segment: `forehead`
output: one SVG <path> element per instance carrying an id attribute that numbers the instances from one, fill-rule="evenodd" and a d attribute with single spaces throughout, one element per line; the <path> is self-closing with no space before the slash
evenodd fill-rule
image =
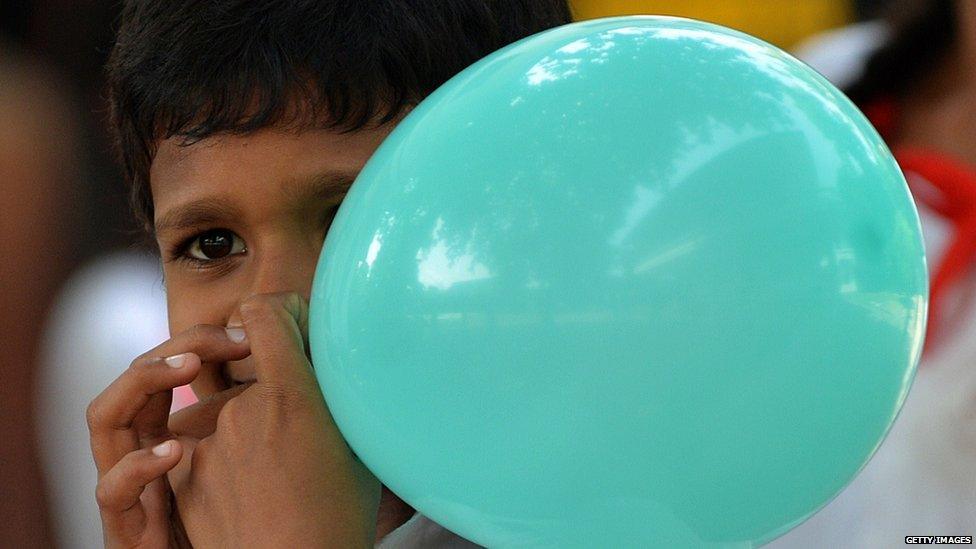
<path id="1" fill-rule="evenodd" d="M 224 135 L 214 136 L 189 145 L 183 145 L 177 137 L 161 141 L 150 169 L 150 183 L 157 219 L 170 208 L 178 204 L 222 193 L 247 191 L 251 185 L 260 185 L 254 189 L 273 189 L 294 180 L 305 180 L 325 174 L 343 174 L 355 176 L 391 128 L 385 127 L 344 133 L 322 130 L 292 132 L 271 128 L 244 135 Z"/>

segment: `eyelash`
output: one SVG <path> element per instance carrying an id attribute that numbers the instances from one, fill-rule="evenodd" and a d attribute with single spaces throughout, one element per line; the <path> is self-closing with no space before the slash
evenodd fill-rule
<path id="1" fill-rule="evenodd" d="M 201 259 L 189 255 L 189 249 L 200 238 L 210 232 L 221 230 L 231 233 L 235 238 L 243 240 L 239 235 L 233 231 L 220 227 L 213 227 L 197 232 L 179 242 L 170 248 L 169 253 L 169 260 L 175 262 L 183 263 L 188 265 L 195 269 L 200 270 L 217 269 L 225 266 L 226 263 L 241 254 L 239 253 L 229 254 L 223 257 L 214 259 Z"/>

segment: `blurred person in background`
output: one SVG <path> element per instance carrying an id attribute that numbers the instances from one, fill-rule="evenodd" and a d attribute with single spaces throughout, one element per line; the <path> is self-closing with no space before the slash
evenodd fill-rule
<path id="1" fill-rule="evenodd" d="M 8 43 L 0 43 L 0 214 L 0 327 L 0 380 L 0 483 L 3 487 L 0 502 L 0 547 L 46 547 L 51 545 L 46 505 L 37 458 L 37 443 L 31 402 L 39 369 L 37 353 L 42 326 L 56 290 L 68 268 L 80 220 L 71 207 L 76 198 L 72 191 L 78 172 L 78 125 L 69 99 L 62 95 L 63 80 L 52 68 Z"/>
<path id="2" fill-rule="evenodd" d="M 126 190 L 113 160 L 107 133 L 103 67 L 113 40 L 113 23 L 120 6 L 105 0 L 44 0 L 0 3 L 0 185 L 0 247 L 3 253 L 0 349 L 4 349 L 0 389 L 0 478 L 2 482 L 0 547 L 99 547 L 102 543 L 98 514 L 92 494 L 96 481 L 84 418 L 85 407 L 107 382 L 124 370 L 135 350 L 156 344 L 167 336 L 159 265 L 148 253 L 131 249 L 136 226 L 128 215 Z"/>
<path id="3" fill-rule="evenodd" d="M 135 251 L 115 251 L 93 259 L 77 270 L 59 293 L 44 335 L 37 385 L 37 414 L 45 478 L 51 506 L 51 522 L 58 547 L 83 549 L 102 546 L 102 534 L 98 510 L 93 494 L 99 477 L 91 456 L 85 414 L 86 407 L 101 390 L 126 369 L 132 357 L 165 340 L 168 336 L 165 299 L 159 264 L 146 253 Z M 180 387 L 174 396 L 174 409 L 195 401 L 188 387 Z"/>
<path id="4" fill-rule="evenodd" d="M 855 26 L 817 38 L 798 49 L 801 56 L 843 88 L 868 116 L 885 139 L 905 173 L 919 208 L 931 280 L 930 313 L 925 352 L 910 394 L 886 441 L 851 485 L 815 517 L 773 544 L 777 547 L 884 547 L 901 544 L 908 535 L 976 535 L 976 271 L 973 267 L 976 260 L 976 3 L 969 0 L 913 0 L 893 2 L 882 21 Z"/>

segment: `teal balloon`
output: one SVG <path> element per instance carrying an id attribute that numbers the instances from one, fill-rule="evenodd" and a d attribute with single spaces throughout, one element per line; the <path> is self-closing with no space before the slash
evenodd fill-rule
<path id="1" fill-rule="evenodd" d="M 922 346 L 927 305 L 927 275 L 917 214 L 901 172 L 878 134 L 847 98 L 814 71 L 769 43 L 704 22 L 662 17 L 623 17 L 571 24 L 524 39 L 485 58 L 446 83 L 414 109 L 385 140 L 357 178 L 327 236 L 312 290 L 310 332 L 315 371 L 335 420 L 356 455 L 393 491 L 428 517 L 472 541 L 492 547 L 747 547 L 765 543 L 804 521 L 843 489 L 877 449 L 906 398 Z"/>

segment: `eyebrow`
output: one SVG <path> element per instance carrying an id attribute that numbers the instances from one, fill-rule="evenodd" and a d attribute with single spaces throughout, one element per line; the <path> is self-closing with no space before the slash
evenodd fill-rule
<path id="1" fill-rule="evenodd" d="M 163 234 L 173 231 L 180 231 L 203 225 L 222 222 L 227 219 L 239 219 L 241 214 L 238 208 L 217 198 L 203 198 L 175 207 L 157 218 L 155 225 L 155 234 Z"/>
<path id="2" fill-rule="evenodd" d="M 156 234 L 185 230 L 203 225 L 225 222 L 229 219 L 239 219 L 243 216 L 240 209 L 220 197 L 215 196 L 198 199 L 175 207 L 158 217 L 154 224 Z M 311 201 L 325 201 L 332 200 L 345 194 L 355 179 L 357 173 L 329 170 L 309 177 L 295 180 L 284 186 L 284 192 L 287 200 L 293 204 L 306 204 Z"/>
<path id="3" fill-rule="evenodd" d="M 284 187 L 287 199 L 293 203 L 302 204 L 312 201 L 325 201 L 333 199 L 346 193 L 359 173 L 330 170 L 316 174 L 312 177 L 294 180 Z"/>

